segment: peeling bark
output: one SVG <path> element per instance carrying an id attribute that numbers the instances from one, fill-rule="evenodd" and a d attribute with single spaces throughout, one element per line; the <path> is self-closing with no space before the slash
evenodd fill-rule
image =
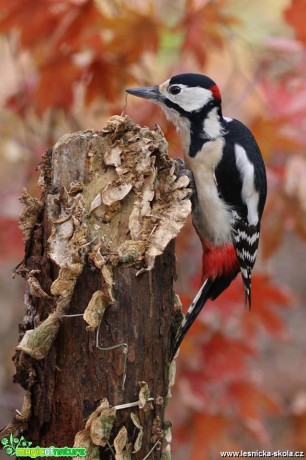
<path id="1" fill-rule="evenodd" d="M 88 131 L 65 135 L 43 158 L 39 183 L 42 188 L 41 201 L 32 198 L 24 191 L 21 199 L 24 209 L 20 220 L 25 240 L 25 260 L 16 270 L 28 279 L 25 299 L 26 314 L 20 328 L 21 339 L 15 357 L 16 371 L 15 380 L 27 390 L 23 410 L 3 432 L 2 436 L 12 432 L 23 435 L 36 446 L 79 446 L 87 448 L 87 459 L 143 459 L 152 449 L 151 459 L 170 458 L 170 429 L 163 417 L 169 390 L 169 358 L 172 328 L 179 302 L 173 291 L 173 280 L 175 275 L 174 240 L 191 210 L 187 176 L 178 177 L 174 163 L 167 155 L 167 145 L 160 130 L 151 131 L 134 124 L 126 117 L 111 117 L 102 132 Z"/>

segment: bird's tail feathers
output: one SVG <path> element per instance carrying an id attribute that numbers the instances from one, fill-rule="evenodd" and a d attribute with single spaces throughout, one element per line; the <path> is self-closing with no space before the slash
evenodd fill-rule
<path id="1" fill-rule="evenodd" d="M 185 317 L 182 322 L 177 332 L 173 346 L 171 356 L 170 363 L 175 355 L 184 337 L 205 304 L 210 297 L 211 292 L 211 288 L 214 282 L 214 279 L 209 278 L 204 281 L 201 287 L 196 296 L 190 305 L 187 312 Z"/>
<path id="2" fill-rule="evenodd" d="M 241 272 L 243 283 L 245 295 L 245 307 L 248 307 L 250 311 L 251 309 L 251 304 L 252 300 L 251 295 L 251 271 L 245 268 L 241 268 Z"/>

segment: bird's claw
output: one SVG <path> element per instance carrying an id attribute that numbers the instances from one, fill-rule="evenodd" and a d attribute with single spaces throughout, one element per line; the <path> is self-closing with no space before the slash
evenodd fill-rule
<path id="1" fill-rule="evenodd" d="M 191 193 L 187 196 L 192 202 L 195 198 L 197 193 L 194 178 L 191 170 L 186 168 L 185 162 L 180 158 L 174 158 L 174 160 L 176 168 L 176 173 L 178 177 L 187 176 L 189 180 L 189 185 L 187 187 L 191 189 Z"/>

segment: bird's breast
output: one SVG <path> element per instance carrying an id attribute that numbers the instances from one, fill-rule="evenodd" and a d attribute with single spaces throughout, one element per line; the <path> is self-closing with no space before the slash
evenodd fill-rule
<path id="1" fill-rule="evenodd" d="M 186 160 L 187 167 L 192 171 L 195 182 L 197 194 L 196 204 L 193 211 L 193 220 L 198 232 L 203 239 L 213 244 L 218 246 L 232 242 L 232 210 L 219 194 L 214 172 L 217 165 L 221 159 L 224 143 L 224 139 L 221 137 L 213 141 L 206 142 L 198 153 L 193 157 L 187 157 Z"/>

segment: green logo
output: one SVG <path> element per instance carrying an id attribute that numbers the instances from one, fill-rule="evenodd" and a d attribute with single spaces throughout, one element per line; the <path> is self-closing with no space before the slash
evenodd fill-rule
<path id="1" fill-rule="evenodd" d="M 11 434 L 9 438 L 3 438 L 1 442 L 6 453 L 11 456 L 22 457 L 28 457 L 32 458 L 41 457 L 86 457 L 86 448 L 80 447 L 53 447 L 55 446 L 48 447 L 32 446 L 32 441 L 26 441 L 24 437 L 16 438 Z"/>
<path id="2" fill-rule="evenodd" d="M 20 438 L 14 438 L 12 434 L 11 434 L 9 438 L 2 438 L 1 442 L 6 453 L 11 456 L 16 455 L 16 449 L 19 447 L 26 448 L 31 446 L 32 442 L 27 442 L 23 436 L 19 439 Z"/>

